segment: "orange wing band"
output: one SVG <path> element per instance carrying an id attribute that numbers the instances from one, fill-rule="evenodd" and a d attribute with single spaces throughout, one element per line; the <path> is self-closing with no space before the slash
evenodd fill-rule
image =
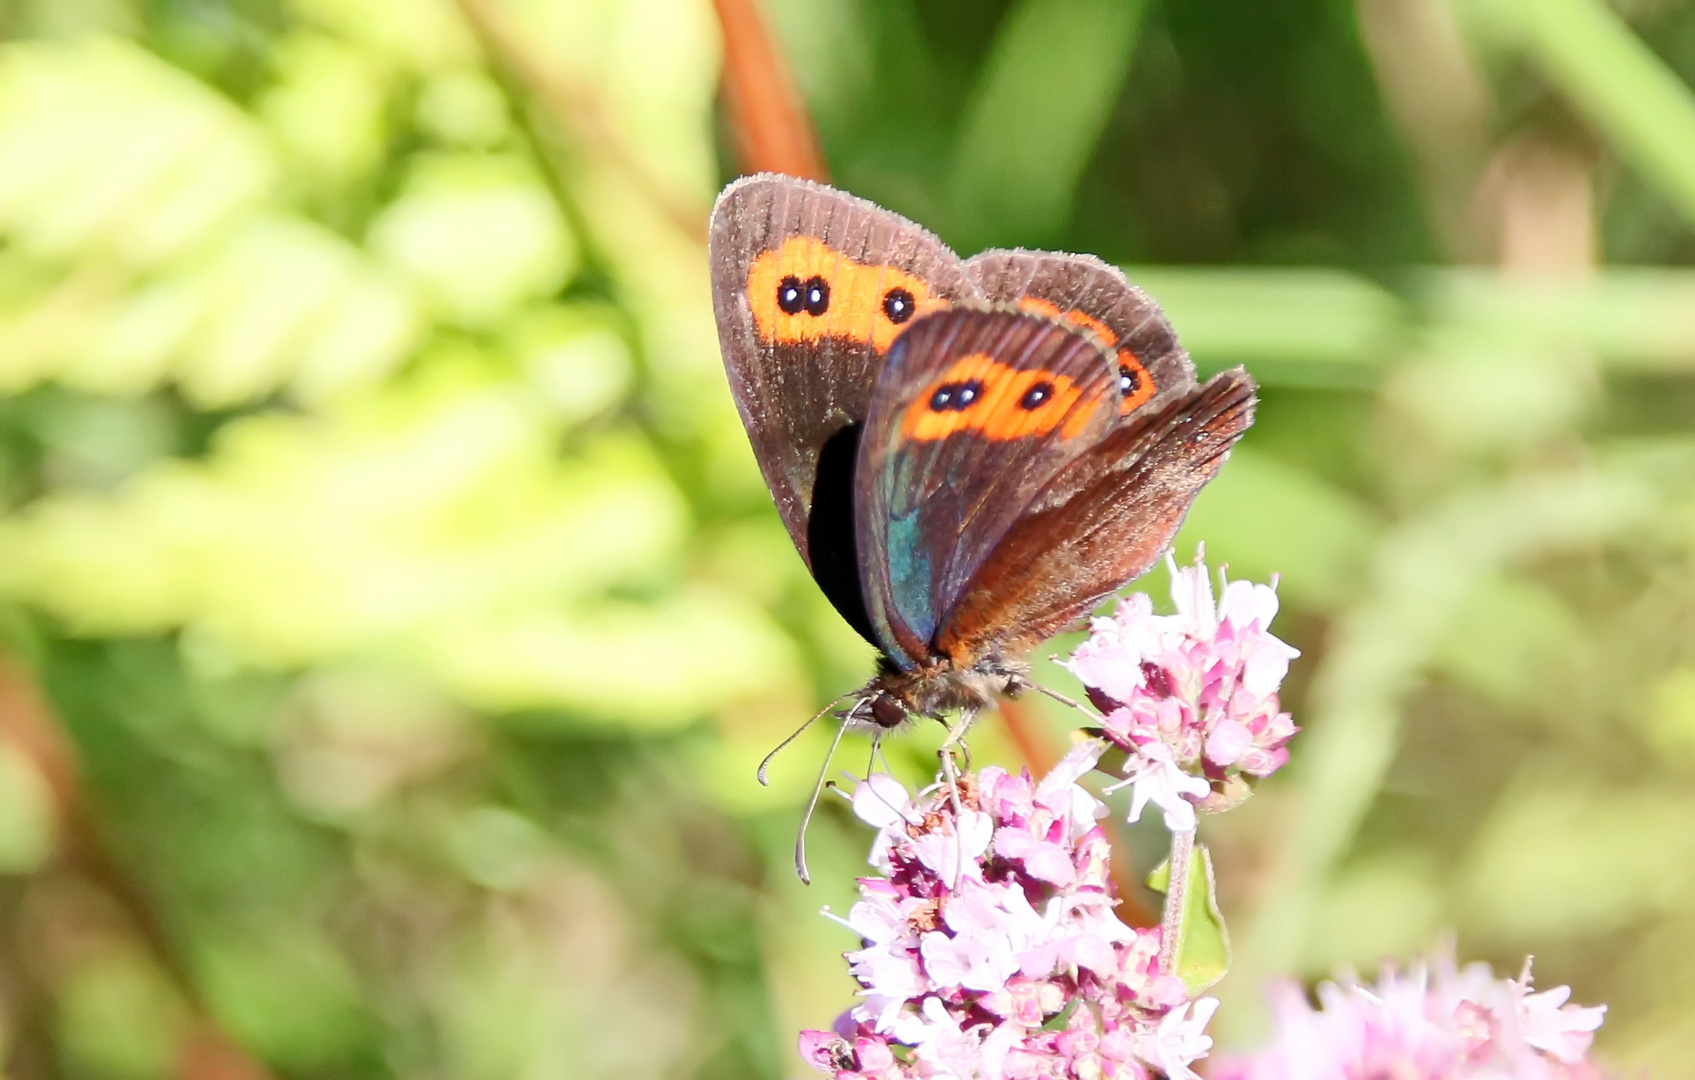
<path id="1" fill-rule="evenodd" d="M 1117 353 L 1120 370 L 1121 398 L 1119 415 L 1127 415 L 1152 399 L 1158 391 L 1153 379 L 1139 359 L 1129 348 L 1121 348 Z M 1017 303 L 1020 309 L 1057 319 L 1061 319 L 1094 332 L 1110 347 L 1118 344 L 1118 337 L 1107 324 L 1079 310 L 1066 310 L 1051 301 L 1038 297 L 1026 296 Z"/>
<path id="2" fill-rule="evenodd" d="M 1095 332 L 1109 348 L 1117 343 L 1118 337 L 1106 323 L 1080 310 L 1063 310 L 1055 303 L 1039 297 L 1028 296 L 1021 299 L 1018 303 L 1019 309 L 1057 319 L 1061 319 Z"/>
<path id="3" fill-rule="evenodd" d="M 921 278 L 889 266 L 862 263 L 844 255 L 815 237 L 795 236 L 753 258 L 749 269 L 745 292 L 760 338 L 783 343 L 816 342 L 827 336 L 868 344 L 883 353 L 914 316 L 945 306 L 947 301 L 933 296 L 929 284 Z"/>
<path id="4" fill-rule="evenodd" d="M 1093 413 L 1084 400 L 1084 390 L 1068 376 L 1037 370 L 1023 370 L 1004 365 L 986 354 L 975 353 L 955 361 L 942 375 L 931 381 L 906 409 L 901 424 L 902 437 L 915 441 L 936 441 L 957 433 L 972 432 L 996 442 L 1023 439 L 1059 430 L 1063 438 L 1073 438 L 1086 431 Z"/>

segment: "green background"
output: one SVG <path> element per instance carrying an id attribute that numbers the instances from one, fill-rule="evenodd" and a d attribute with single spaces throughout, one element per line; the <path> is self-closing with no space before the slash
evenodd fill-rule
<path id="1" fill-rule="evenodd" d="M 714 338 L 700 230 L 713 192 L 735 173 L 735 134 L 718 102 L 719 28 L 706 0 L 9 0 L 0 4 L 0 644 L 0 1055 L 8 1080 L 317 1078 L 770 1077 L 802 1075 L 792 1038 L 849 1003 L 845 932 L 816 913 L 848 904 L 869 836 L 832 800 L 813 831 L 814 887 L 789 869 L 794 825 L 828 733 L 810 732 L 757 787 L 752 767 L 798 720 L 869 673 L 870 655 L 816 592 L 775 518 L 728 396 Z M 926 223 L 962 251 L 1011 244 L 1089 251 L 1121 264 L 1163 303 L 1203 371 L 1245 363 L 1263 385 L 1261 416 L 1179 540 L 1244 577 L 1282 575 L 1279 631 L 1305 652 L 1290 676 L 1294 763 L 1236 813 L 1204 823 L 1237 953 L 1216 1033 L 1240 1046 L 1260 1032 L 1259 979 L 1410 957 L 1445 940 L 1511 974 L 1534 952 L 1539 980 L 1612 1007 L 1598 1046 L 1622 1074 L 1695 1077 L 1695 138 L 1695 6 L 1682 0 L 769 0 L 836 183 Z M 916 779 L 941 734 L 932 727 L 891 750 Z M 978 761 L 1019 761 L 996 720 L 974 742 Z M 1159 855 L 1158 827 L 1127 833 L 1124 852 L 1145 870 Z M 1070 720 L 1041 704 L 1041 737 L 1057 752 Z M 840 765 L 862 770 L 867 744 L 850 738 Z"/>

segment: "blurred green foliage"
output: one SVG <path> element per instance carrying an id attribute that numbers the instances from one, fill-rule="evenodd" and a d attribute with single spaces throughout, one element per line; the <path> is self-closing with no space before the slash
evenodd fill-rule
<path id="1" fill-rule="evenodd" d="M 11 1079 L 155 1080 L 172 1074 L 199 1009 L 282 1077 L 771 1077 L 798 1073 L 792 1031 L 826 1022 L 851 994 L 821 903 L 843 907 L 867 838 L 830 805 L 813 836 L 814 888 L 793 881 L 791 831 L 825 733 L 804 739 L 760 790 L 751 767 L 800 717 L 868 672 L 868 653 L 816 593 L 771 511 L 720 373 L 698 225 L 731 164 L 712 7 L 699 0 L 5 0 L 0 7 L 0 640 L 41 686 L 81 757 L 88 811 L 143 906 L 56 849 L 54 778 L 0 728 L 0 1047 Z M 1220 1033 L 1251 1036 L 1260 976 L 1410 955 L 1452 929 L 1462 951 L 1513 970 L 1534 950 L 1540 979 L 1613 1006 L 1600 1044 L 1622 1070 L 1695 1077 L 1695 380 L 1695 6 L 1680 0 L 988 0 L 769 0 L 839 184 L 925 222 L 963 250 L 1016 243 L 1091 251 L 1123 264 L 1162 301 L 1203 369 L 1246 363 L 1265 386 L 1260 420 L 1184 531 L 1239 576 L 1283 575 L 1284 630 L 1297 644 L 1294 763 L 1241 812 L 1205 825 L 1237 954 Z M 917 776 L 938 733 L 921 730 L 893 752 Z M 1017 760 L 992 725 L 978 739 L 979 760 Z M 1128 851 L 1151 868 L 1159 836 L 1136 832 Z M 1055 747 L 1070 720 L 1044 711 Z"/>

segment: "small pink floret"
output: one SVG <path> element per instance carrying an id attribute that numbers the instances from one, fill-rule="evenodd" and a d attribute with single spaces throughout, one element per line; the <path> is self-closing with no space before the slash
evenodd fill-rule
<path id="1" fill-rule="evenodd" d="M 1273 587 L 1241 581 L 1227 583 L 1216 603 L 1208 570 L 1202 562 L 1182 568 L 1169 561 L 1174 615 L 1156 615 L 1145 593 L 1125 598 L 1112 617 L 1093 620 L 1090 635 L 1065 664 L 1087 686 L 1090 699 L 1102 709 L 1104 735 L 1127 753 L 1125 773 L 1133 785 L 1131 820 L 1150 802 L 1162 808 L 1169 828 L 1192 828 L 1194 809 L 1223 810 L 1246 796 L 1248 784 L 1277 770 L 1287 761 L 1286 744 L 1297 730 L 1277 695 L 1296 651 L 1268 631 L 1280 605 Z"/>

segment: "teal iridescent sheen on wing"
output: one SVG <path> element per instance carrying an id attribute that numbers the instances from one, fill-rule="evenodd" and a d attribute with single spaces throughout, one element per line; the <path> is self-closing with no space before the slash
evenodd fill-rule
<path id="1" fill-rule="evenodd" d="M 921 527 L 919 510 L 915 509 L 905 515 L 888 521 L 887 550 L 890 594 L 896 613 L 917 636 L 926 641 L 933 639 L 937 618 L 932 602 L 932 566 Z"/>

